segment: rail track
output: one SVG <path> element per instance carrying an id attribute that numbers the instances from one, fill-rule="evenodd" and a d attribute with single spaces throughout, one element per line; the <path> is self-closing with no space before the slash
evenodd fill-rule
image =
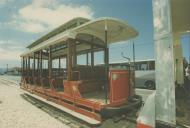
<path id="1" fill-rule="evenodd" d="M 89 125 L 84 123 L 85 122 L 79 121 L 81 120 L 76 119 L 68 114 L 52 106 L 40 101 L 39 100 L 34 98 L 27 94 L 21 94 L 21 97 L 32 104 L 33 105 L 34 105 L 43 111 L 47 113 L 52 117 L 67 125 L 72 128 L 88 128 L 93 127 Z"/>
<path id="2" fill-rule="evenodd" d="M 115 117 L 111 119 L 109 119 L 102 124 L 103 125 L 95 126 L 91 125 L 75 117 L 74 117 L 67 113 L 63 111 L 56 108 L 55 107 L 41 101 L 27 94 L 22 94 L 21 97 L 32 104 L 33 105 L 34 105 L 43 111 L 47 113 L 52 117 L 67 125 L 72 128 L 106 128 L 114 128 L 118 126 L 118 128 L 134 128 L 136 123 L 134 118 L 130 118 L 131 115 L 127 116 Z"/>

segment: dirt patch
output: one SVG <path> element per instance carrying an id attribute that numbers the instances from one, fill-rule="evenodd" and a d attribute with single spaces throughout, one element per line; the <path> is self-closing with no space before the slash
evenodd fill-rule
<path id="1" fill-rule="evenodd" d="M 22 91 L 17 88 L 14 87 L 14 83 L 13 86 L 6 86 L 6 84 L 3 84 L 0 76 L 0 98 L 1 102 L 0 107 L 0 128 L 48 128 L 69 128 L 68 126 L 53 118 L 49 115 L 48 114 L 32 105 L 22 98 L 20 96 L 22 93 Z M 9 84 L 8 81 L 7 84 Z"/>
<path id="2" fill-rule="evenodd" d="M 190 105 L 189 92 L 187 92 L 185 88 L 179 87 L 176 90 L 176 119 L 177 123 L 190 126 L 190 121 L 189 123 L 190 117 L 190 107 L 189 107 Z"/>

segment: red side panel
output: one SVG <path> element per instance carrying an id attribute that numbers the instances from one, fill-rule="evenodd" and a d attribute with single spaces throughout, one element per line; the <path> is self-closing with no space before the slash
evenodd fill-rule
<path id="1" fill-rule="evenodd" d="M 137 128 L 154 128 L 152 127 L 151 126 L 139 123 L 137 123 Z"/>
<path id="2" fill-rule="evenodd" d="M 126 101 L 128 98 L 130 94 L 129 87 L 129 71 L 125 70 L 111 70 L 110 73 L 110 103 L 114 103 Z"/>

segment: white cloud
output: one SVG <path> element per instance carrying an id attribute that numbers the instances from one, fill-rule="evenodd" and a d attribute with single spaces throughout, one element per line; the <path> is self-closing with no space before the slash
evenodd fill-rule
<path id="1" fill-rule="evenodd" d="M 1 51 L 0 49 L 0 57 L 1 55 L 0 61 L 3 60 L 18 60 L 21 53 L 20 51 L 11 51 L 13 52 L 7 51 Z"/>
<path id="2" fill-rule="evenodd" d="M 21 43 L 16 41 L 9 40 L 5 41 L 6 40 L 0 40 L 0 61 L 3 60 L 15 60 L 19 59 L 19 57 L 21 53 L 24 49 L 25 46 Z"/>
<path id="3" fill-rule="evenodd" d="M 61 4 L 59 3 L 55 0 L 33 0 L 32 3 L 20 9 L 17 14 L 13 16 L 13 20 L 11 23 L 16 29 L 27 32 L 36 33 L 44 32 L 48 30 L 50 30 L 57 27 L 62 24 L 76 17 L 80 17 L 91 18 L 93 17 L 93 13 L 91 9 L 87 6 L 83 5 L 71 5 Z"/>

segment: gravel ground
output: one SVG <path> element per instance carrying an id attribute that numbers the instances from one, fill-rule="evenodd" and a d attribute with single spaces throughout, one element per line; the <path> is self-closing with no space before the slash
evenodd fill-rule
<path id="1" fill-rule="evenodd" d="M 66 125 L 51 117 L 51 116 L 32 105 L 28 102 L 23 99 L 20 95 L 21 94 L 22 94 L 21 90 L 18 89 L 18 87 L 15 87 L 9 83 L 7 83 L 4 81 L 0 79 L 0 128 L 69 128 Z"/>

